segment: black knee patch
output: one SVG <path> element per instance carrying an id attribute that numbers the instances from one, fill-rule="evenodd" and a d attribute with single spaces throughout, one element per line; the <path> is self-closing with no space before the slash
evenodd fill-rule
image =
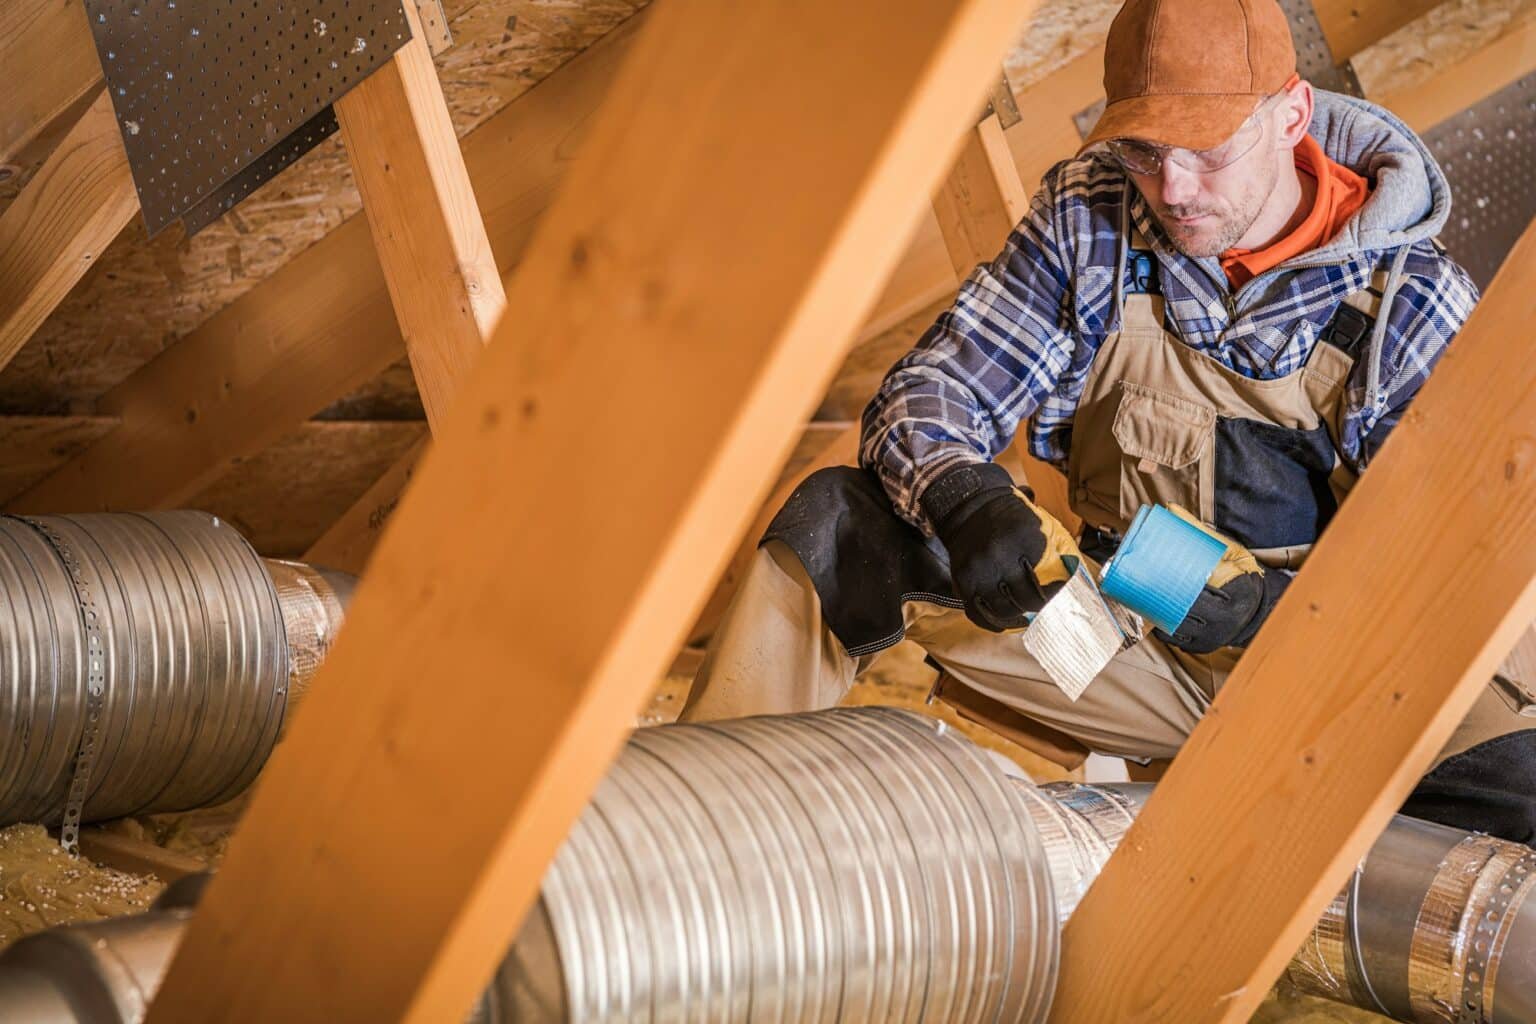
<path id="1" fill-rule="evenodd" d="M 904 636 L 903 602 L 907 600 L 932 600 L 959 608 L 949 580 L 947 557 L 938 541 L 931 541 L 897 515 L 877 477 L 867 470 L 836 466 L 813 473 L 795 491 L 771 523 L 762 541 L 775 540 L 787 544 L 804 566 L 819 596 L 825 621 L 850 655 L 858 656 L 893 645 Z"/>
<path id="2" fill-rule="evenodd" d="M 1536 844 L 1536 728 L 1495 738 L 1450 758 L 1423 778 L 1403 806 L 1402 814 L 1529 845 Z"/>

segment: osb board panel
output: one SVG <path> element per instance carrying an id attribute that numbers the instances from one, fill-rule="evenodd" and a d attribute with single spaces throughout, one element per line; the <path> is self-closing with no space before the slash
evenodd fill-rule
<path id="1" fill-rule="evenodd" d="M 408 358 L 401 359 L 362 387 L 340 399 L 317 414 L 316 418 L 328 420 L 372 419 L 425 419 L 425 410 L 416 389 L 413 373 Z"/>
<path id="2" fill-rule="evenodd" d="M 939 315 L 947 309 L 951 299 L 946 299 L 921 310 L 888 330 L 855 346 L 836 375 L 814 418 L 819 421 L 857 421 L 887 372 L 895 362 L 913 348 Z"/>
<path id="3" fill-rule="evenodd" d="M 229 216 L 189 242 L 175 229 L 149 243 L 137 221 L 107 250 L 83 282 L 0 377 L 0 411 L 65 412 L 72 403 L 96 398 L 178 337 L 191 330 L 361 209 L 339 137 L 321 146 L 254 195 Z M 642 7 L 645 0 L 447 0 L 446 7 L 457 44 L 436 60 L 458 133 L 469 131 Z"/>
<path id="4" fill-rule="evenodd" d="M 1357 56 L 1353 63 L 1367 96 L 1382 96 L 1419 84 L 1436 72 L 1459 62 L 1494 40 L 1516 22 L 1536 17 L 1536 0 L 1450 0 Z"/>
<path id="5" fill-rule="evenodd" d="M 294 557 L 300 554 L 426 432 L 425 424 L 412 422 L 312 422 L 255 457 L 236 461 L 230 472 L 187 504 L 211 512 L 235 525 L 264 556 Z"/>
<path id="6" fill-rule="evenodd" d="M 112 417 L 76 416 L 0 416 L 0 476 L 0 504 L 37 482 L 113 429 L 118 421 Z"/>
<path id="7" fill-rule="evenodd" d="M 827 445 L 852 425 L 848 422 L 819 422 L 810 424 L 805 428 L 785 464 L 773 488 L 774 492 L 824 451 Z"/>

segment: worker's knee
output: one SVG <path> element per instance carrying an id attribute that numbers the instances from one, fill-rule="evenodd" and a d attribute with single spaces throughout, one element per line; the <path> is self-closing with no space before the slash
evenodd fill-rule
<path id="1" fill-rule="evenodd" d="M 1421 780 L 1401 810 L 1408 815 L 1525 844 L 1536 844 L 1536 729 L 1529 729 L 1488 740 L 1446 760 Z"/>

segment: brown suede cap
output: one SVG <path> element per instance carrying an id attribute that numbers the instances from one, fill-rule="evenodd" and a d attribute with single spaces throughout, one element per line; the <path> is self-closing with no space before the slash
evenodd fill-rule
<path id="1" fill-rule="evenodd" d="M 1106 110 L 1082 148 L 1115 138 L 1131 138 L 1197 150 L 1215 147 L 1234 134 L 1262 98 L 1280 90 L 1296 70 L 1296 54 L 1287 18 L 1276 0 L 1128 0 L 1112 23 L 1106 47 L 1105 70 Z"/>

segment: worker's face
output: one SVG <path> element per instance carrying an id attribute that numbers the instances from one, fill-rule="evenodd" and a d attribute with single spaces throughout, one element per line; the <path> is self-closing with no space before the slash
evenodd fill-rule
<path id="1" fill-rule="evenodd" d="M 1141 173 L 1127 165 L 1127 172 L 1176 248 L 1190 257 L 1213 257 L 1240 244 L 1274 199 L 1281 169 L 1306 130 L 1311 110 L 1310 94 L 1303 103 L 1294 101 L 1288 93 L 1266 100 L 1236 139 L 1240 147 L 1248 143 L 1241 133 L 1258 134 L 1248 150 L 1232 162 L 1213 170 L 1198 169 L 1200 154 L 1165 151 L 1157 173 Z M 1297 90 L 1307 89 L 1306 83 L 1299 83 Z"/>

